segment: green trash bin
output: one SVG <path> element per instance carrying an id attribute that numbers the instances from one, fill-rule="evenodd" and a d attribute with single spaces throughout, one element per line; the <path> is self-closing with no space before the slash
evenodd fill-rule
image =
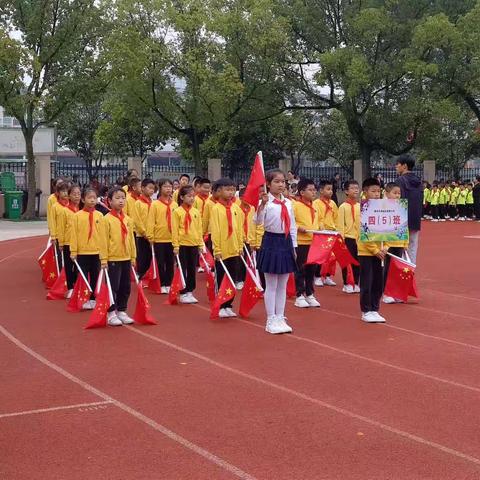
<path id="1" fill-rule="evenodd" d="M 20 219 L 22 212 L 22 205 L 23 191 L 6 191 L 5 194 L 5 205 L 6 217 L 9 219 Z"/>

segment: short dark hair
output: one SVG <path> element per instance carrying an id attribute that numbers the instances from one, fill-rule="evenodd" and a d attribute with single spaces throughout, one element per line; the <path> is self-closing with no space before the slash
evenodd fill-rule
<path id="1" fill-rule="evenodd" d="M 285 173 L 280 169 L 272 169 L 265 172 L 265 177 L 267 185 L 268 184 L 272 182 L 272 180 L 278 175 L 282 175 L 285 179 Z"/>
<path id="2" fill-rule="evenodd" d="M 321 180 L 319 183 L 319 188 L 320 190 L 324 188 L 324 187 L 328 185 L 332 185 L 333 187 L 333 184 L 331 180 Z"/>
<path id="3" fill-rule="evenodd" d="M 75 188 L 76 190 L 76 188 L 80 190 L 81 193 L 81 188 L 77 183 L 73 183 L 69 186 L 68 191 L 69 196 Z"/>
<path id="4" fill-rule="evenodd" d="M 216 190 L 218 190 L 223 187 L 234 187 L 235 189 L 236 185 L 235 182 L 231 179 L 227 177 L 217 180 L 216 185 Z"/>
<path id="5" fill-rule="evenodd" d="M 356 185 L 358 186 L 359 184 L 357 180 L 352 179 L 344 182 L 343 187 L 344 191 L 347 191 L 351 185 Z"/>
<path id="6" fill-rule="evenodd" d="M 141 180 L 140 179 L 136 177 L 131 177 L 128 183 L 128 185 L 129 189 L 133 188 L 136 184 L 141 182 Z"/>
<path id="7" fill-rule="evenodd" d="M 193 186 L 189 185 L 187 185 L 180 188 L 178 193 L 178 197 L 177 201 L 178 205 L 182 205 L 183 201 L 182 197 L 190 193 L 191 192 L 193 192 Z"/>
<path id="8" fill-rule="evenodd" d="M 311 185 L 315 186 L 315 182 L 311 179 L 307 178 L 301 178 L 297 184 L 297 192 L 299 193 L 305 190 Z"/>
<path id="9" fill-rule="evenodd" d="M 385 190 L 386 192 L 390 192 L 393 188 L 397 187 L 400 188 L 395 182 L 388 182 L 385 186 Z"/>
<path id="10" fill-rule="evenodd" d="M 179 178 L 179 180 L 184 177 L 188 179 L 189 182 L 190 180 L 190 175 L 189 175 L 185 173 L 183 174 L 181 174 Z"/>
<path id="11" fill-rule="evenodd" d="M 145 187 L 151 184 L 155 186 L 155 183 L 153 179 L 149 178 L 144 178 L 146 179 L 142 180 L 141 186 L 144 187 Z"/>
<path id="12" fill-rule="evenodd" d="M 114 194 L 118 192 L 122 192 L 125 196 L 125 191 L 120 187 L 116 186 L 112 188 L 108 191 L 108 199 L 111 200 L 112 200 Z"/>
<path id="13" fill-rule="evenodd" d="M 82 192 L 82 198 L 85 198 L 87 194 L 92 193 L 92 192 L 96 195 L 94 196 L 98 196 L 96 189 L 95 189 L 92 187 L 88 186 L 84 188 Z"/>
<path id="14" fill-rule="evenodd" d="M 200 186 L 206 184 L 211 184 L 211 182 L 208 178 L 204 177 L 198 177 L 195 182 L 194 181 L 195 186 Z"/>
<path id="15" fill-rule="evenodd" d="M 171 180 L 167 178 L 162 178 L 158 180 L 158 187 L 160 191 L 162 187 L 162 186 L 166 184 L 170 184 L 173 188 L 173 184 Z"/>
<path id="16" fill-rule="evenodd" d="M 380 182 L 375 178 L 370 178 L 372 177 L 365 179 L 362 183 L 362 189 L 368 189 L 369 187 L 376 186 L 380 187 Z"/>
<path id="17" fill-rule="evenodd" d="M 239 198 L 242 198 L 244 195 L 246 191 L 246 187 L 242 188 L 239 191 Z"/>
<path id="18" fill-rule="evenodd" d="M 414 157 L 408 154 L 404 154 L 399 156 L 396 160 L 396 164 L 405 165 L 406 165 L 409 171 L 412 170 L 415 166 L 415 161 Z"/>
<path id="19" fill-rule="evenodd" d="M 65 182 L 59 184 L 55 186 L 56 193 L 59 193 L 61 191 L 67 191 L 68 193 L 69 188 L 69 184 Z"/>

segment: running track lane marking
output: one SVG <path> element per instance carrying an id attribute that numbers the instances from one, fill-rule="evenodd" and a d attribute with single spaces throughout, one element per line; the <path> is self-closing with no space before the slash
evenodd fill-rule
<path id="1" fill-rule="evenodd" d="M 4 336 L 18 347 L 42 363 L 68 379 L 84 388 L 86 390 L 98 396 L 104 400 L 116 406 L 142 422 L 148 425 L 157 431 L 186 448 L 203 457 L 212 463 L 243 480 L 257 480 L 254 477 L 232 464 L 190 441 L 169 429 L 159 424 L 152 419 L 146 416 L 140 412 L 119 401 L 70 373 L 33 350 L 18 339 L 0 324 L 0 331 Z M 480 465 L 480 460 L 477 461 Z"/>
<path id="2" fill-rule="evenodd" d="M 0 414 L 0 418 L 4 418 L 22 416 L 26 415 L 35 414 L 65 410 L 86 407 L 91 407 L 111 404 L 112 402 L 109 400 L 105 400 L 107 401 L 87 403 L 72 405 L 54 407 L 39 409 L 10 413 Z"/>
<path id="3" fill-rule="evenodd" d="M 446 292 L 422 286 L 421 289 L 423 291 L 429 291 L 433 292 L 440 293 L 443 295 L 445 295 L 461 299 L 467 300 L 480 302 L 480 298 L 471 297 L 467 296 L 459 295 Z"/>
<path id="4" fill-rule="evenodd" d="M 432 375 L 396 365 L 386 362 L 368 357 L 345 350 L 305 337 L 295 335 L 287 335 L 286 338 L 313 344 L 321 347 L 341 354 L 372 363 L 397 370 L 406 373 L 415 375 L 449 385 L 472 391 L 476 393 L 480 393 L 480 388 L 464 384 Z M 237 318 L 236 321 L 254 327 L 263 329 L 264 327 L 253 322 Z M 208 309 L 200 305 L 193 305 L 196 307 L 201 309 L 211 311 Z"/>
<path id="5" fill-rule="evenodd" d="M 36 249 L 38 247 L 31 247 L 33 248 L 26 249 L 19 252 L 16 252 L 0 259 L 0 263 L 2 263 L 7 260 L 23 253 Z"/>
<path id="6" fill-rule="evenodd" d="M 279 384 L 277 384 L 221 363 L 203 355 L 157 337 L 130 326 L 124 326 L 126 329 L 178 351 L 191 356 L 229 372 L 285 393 L 343 415 L 352 418 L 415 442 L 435 449 L 480 466 L 480 459 L 435 442 L 433 442 L 418 436 L 355 413 L 294 390 Z"/>

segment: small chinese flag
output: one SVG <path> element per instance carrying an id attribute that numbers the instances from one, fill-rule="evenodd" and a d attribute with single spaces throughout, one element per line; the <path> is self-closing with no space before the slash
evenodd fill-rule
<path id="1" fill-rule="evenodd" d="M 62 268 L 60 275 L 49 291 L 47 293 L 47 300 L 63 300 L 67 291 L 66 275 L 65 268 Z"/>
<path id="2" fill-rule="evenodd" d="M 152 259 L 151 263 L 149 268 L 142 278 L 141 281 L 145 287 L 149 287 L 150 280 L 151 281 L 154 277 L 154 260 Z"/>
<path id="3" fill-rule="evenodd" d="M 258 152 L 255 158 L 254 164 L 250 176 L 249 181 L 243 196 L 243 200 L 256 209 L 257 209 L 259 203 L 260 195 L 260 189 L 266 182 L 265 178 L 262 154 L 261 152 Z"/>
<path id="4" fill-rule="evenodd" d="M 235 287 L 230 280 L 228 275 L 225 274 L 221 283 L 217 296 L 212 304 L 211 308 L 211 312 L 210 319 L 215 319 L 219 318 L 219 311 L 222 304 L 234 298 L 235 296 Z"/>
<path id="5" fill-rule="evenodd" d="M 207 296 L 210 302 L 213 302 L 215 299 L 215 275 L 213 271 L 207 269 L 206 272 L 206 282 Z"/>
<path id="6" fill-rule="evenodd" d="M 84 303 L 90 299 L 91 293 L 81 274 L 79 274 L 73 290 L 72 296 L 67 304 L 67 311 L 73 313 L 81 311 Z"/>
<path id="7" fill-rule="evenodd" d="M 358 261 L 354 259 L 347 247 L 345 242 L 343 238 L 339 235 L 338 235 L 335 243 L 332 250 L 335 255 L 336 259 L 339 264 L 341 268 L 345 268 L 349 265 L 353 264 L 354 265 L 359 265 Z"/>
<path id="8" fill-rule="evenodd" d="M 403 301 L 405 302 L 408 300 L 408 296 L 412 296 L 418 298 L 418 293 L 415 280 L 415 266 L 414 266 L 408 262 L 403 261 L 401 258 L 392 256 L 390 261 L 386 284 L 384 290 L 384 294 Z"/>
<path id="9" fill-rule="evenodd" d="M 133 318 L 136 322 L 141 324 L 156 325 L 156 322 L 150 313 L 150 304 L 144 293 L 141 283 L 137 283 L 137 298 L 135 310 Z"/>
<path id="10" fill-rule="evenodd" d="M 242 292 L 240 304 L 239 311 L 240 316 L 247 319 L 251 311 L 258 301 L 258 300 L 263 298 L 263 293 L 257 286 L 255 282 L 252 277 L 253 273 L 249 270 L 247 273 L 246 280 Z"/>
<path id="11" fill-rule="evenodd" d="M 353 273 L 353 269 L 351 265 L 349 265 L 345 268 L 347 268 L 346 285 L 351 285 L 353 288 L 355 285 L 355 281 Z"/>
<path id="12" fill-rule="evenodd" d="M 184 287 L 182 280 L 181 272 L 178 266 L 175 270 L 174 276 L 171 285 L 170 290 L 167 301 L 165 303 L 172 305 L 178 305 L 178 296 L 180 292 Z"/>
<path id="13" fill-rule="evenodd" d="M 149 280 L 148 281 L 148 287 L 153 293 L 157 294 L 161 294 L 161 285 L 160 278 L 158 272 L 157 266 L 153 263 L 157 260 L 153 259 L 152 258 L 152 262 L 151 269 L 153 269 L 152 274 Z"/>
<path id="14" fill-rule="evenodd" d="M 321 277 L 334 276 L 336 272 L 336 258 L 334 254 L 332 253 L 327 261 L 322 265 L 321 270 Z"/>
<path id="15" fill-rule="evenodd" d="M 296 289 L 294 273 L 290 273 L 287 283 L 287 296 L 288 298 L 292 298 L 296 297 Z"/>
<path id="16" fill-rule="evenodd" d="M 108 309 L 111 307 L 108 286 L 104 281 L 100 288 L 100 290 L 96 297 L 96 306 L 90 315 L 89 320 L 84 329 L 106 327 L 107 323 L 107 315 Z"/>
<path id="17" fill-rule="evenodd" d="M 321 234 L 314 234 L 312 243 L 310 246 L 306 264 L 315 264 L 322 265 L 327 262 L 337 239 L 337 235 Z"/>
<path id="18" fill-rule="evenodd" d="M 46 284 L 46 288 L 51 288 L 55 283 L 57 279 L 58 275 L 56 262 L 55 255 L 55 247 L 53 242 L 45 251 L 42 255 L 38 260 L 39 265 L 42 271 L 42 279 Z"/>
<path id="19" fill-rule="evenodd" d="M 214 263 L 215 265 L 214 259 L 211 252 L 207 249 L 206 250 L 204 254 L 203 252 L 203 258 L 200 255 L 200 266 L 206 271 L 215 269 L 214 268 Z M 207 267 L 205 264 L 206 261 Z M 205 259 L 205 263 L 204 260 L 202 260 Z"/>

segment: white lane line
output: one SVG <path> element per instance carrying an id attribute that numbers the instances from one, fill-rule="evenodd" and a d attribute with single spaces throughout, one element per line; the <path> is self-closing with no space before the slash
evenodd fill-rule
<path id="1" fill-rule="evenodd" d="M 115 399 L 107 394 L 70 373 L 33 350 L 23 343 L 0 324 L 0 332 L 14 344 L 37 360 L 71 381 L 79 385 L 90 392 L 109 402 L 167 437 L 204 458 L 235 476 L 243 480 L 256 480 L 254 477 L 232 464 L 167 428 L 120 401 Z"/>
<path id="2" fill-rule="evenodd" d="M 16 412 L 0 414 L 0 418 L 5 418 L 21 416 L 50 412 L 80 408 L 98 406 L 111 404 L 111 401 L 103 401 L 101 402 L 95 402 L 79 404 L 54 407 L 39 409 Z"/>
<path id="3" fill-rule="evenodd" d="M 163 345 L 203 361 L 231 373 L 277 390 L 316 405 L 370 425 L 420 444 L 424 445 L 480 466 L 480 459 L 435 442 L 431 441 L 372 419 L 318 399 L 273 382 L 261 378 L 229 366 L 198 353 L 172 343 L 133 327 L 124 327 L 132 332 L 150 339 Z"/>

